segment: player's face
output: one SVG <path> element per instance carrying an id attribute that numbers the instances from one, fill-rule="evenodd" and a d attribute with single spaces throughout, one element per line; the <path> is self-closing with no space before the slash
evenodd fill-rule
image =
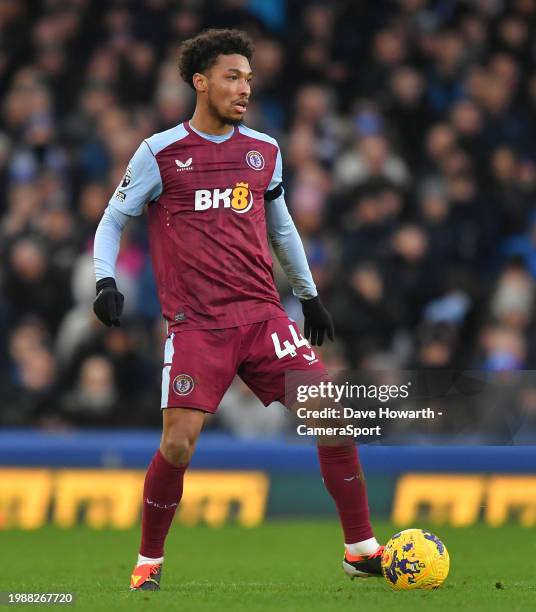
<path id="1" fill-rule="evenodd" d="M 208 80 L 207 97 L 209 109 L 212 114 L 224 123 L 236 125 L 241 122 L 246 111 L 251 91 L 250 83 L 252 76 L 251 68 L 247 58 L 238 54 L 219 55 L 217 61 L 208 72 Z"/>

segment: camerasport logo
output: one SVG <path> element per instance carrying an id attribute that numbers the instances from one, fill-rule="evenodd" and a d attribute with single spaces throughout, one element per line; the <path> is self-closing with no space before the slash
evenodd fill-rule
<path id="1" fill-rule="evenodd" d="M 195 384 L 193 379 L 190 375 L 184 374 L 179 374 L 173 381 L 173 388 L 174 392 L 178 395 L 183 396 L 190 394 L 194 388 Z"/>
<path id="2" fill-rule="evenodd" d="M 259 171 L 263 170 L 265 166 L 265 161 L 261 153 L 255 150 L 250 150 L 246 155 L 246 161 L 249 167 L 250 167 L 254 170 Z"/>
<path id="3" fill-rule="evenodd" d="M 242 214 L 248 212 L 251 208 L 253 204 L 253 195 L 247 182 L 237 182 L 233 188 L 219 189 L 201 189 L 195 191 L 195 202 L 194 209 L 197 211 L 205 211 L 214 208 L 231 208 L 235 213 Z"/>

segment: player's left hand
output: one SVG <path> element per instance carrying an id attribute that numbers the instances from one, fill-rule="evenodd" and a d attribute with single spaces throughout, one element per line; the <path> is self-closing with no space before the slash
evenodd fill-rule
<path id="1" fill-rule="evenodd" d="M 329 339 L 333 341 L 335 332 L 334 328 L 334 324 L 331 316 L 320 300 L 319 296 L 301 302 L 304 316 L 304 337 L 314 346 L 322 346 L 326 332 Z"/>

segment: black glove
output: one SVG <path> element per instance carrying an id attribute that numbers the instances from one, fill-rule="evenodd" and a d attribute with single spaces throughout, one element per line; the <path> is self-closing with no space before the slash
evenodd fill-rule
<path id="1" fill-rule="evenodd" d="M 323 343 L 326 331 L 330 340 L 334 341 L 334 324 L 331 316 L 321 302 L 319 296 L 301 302 L 304 316 L 304 333 L 305 337 L 311 344 L 321 346 Z"/>
<path id="2" fill-rule="evenodd" d="M 124 297 L 117 289 L 115 279 L 108 277 L 97 281 L 96 288 L 97 295 L 93 304 L 93 309 L 96 315 L 102 323 L 109 327 L 114 326 L 120 326 L 119 318 L 122 313 L 124 301 Z"/>

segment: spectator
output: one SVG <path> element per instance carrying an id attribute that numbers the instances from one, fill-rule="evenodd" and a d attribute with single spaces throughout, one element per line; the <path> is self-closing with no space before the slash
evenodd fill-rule
<path id="1" fill-rule="evenodd" d="M 62 418 L 70 425 L 78 427 L 87 427 L 108 426 L 121 423 L 126 424 L 127 413 L 125 404 L 120 401 L 120 395 L 115 384 L 113 366 L 106 358 L 98 356 L 90 356 L 82 363 L 78 379 L 73 389 L 65 395 L 62 404 Z"/>

